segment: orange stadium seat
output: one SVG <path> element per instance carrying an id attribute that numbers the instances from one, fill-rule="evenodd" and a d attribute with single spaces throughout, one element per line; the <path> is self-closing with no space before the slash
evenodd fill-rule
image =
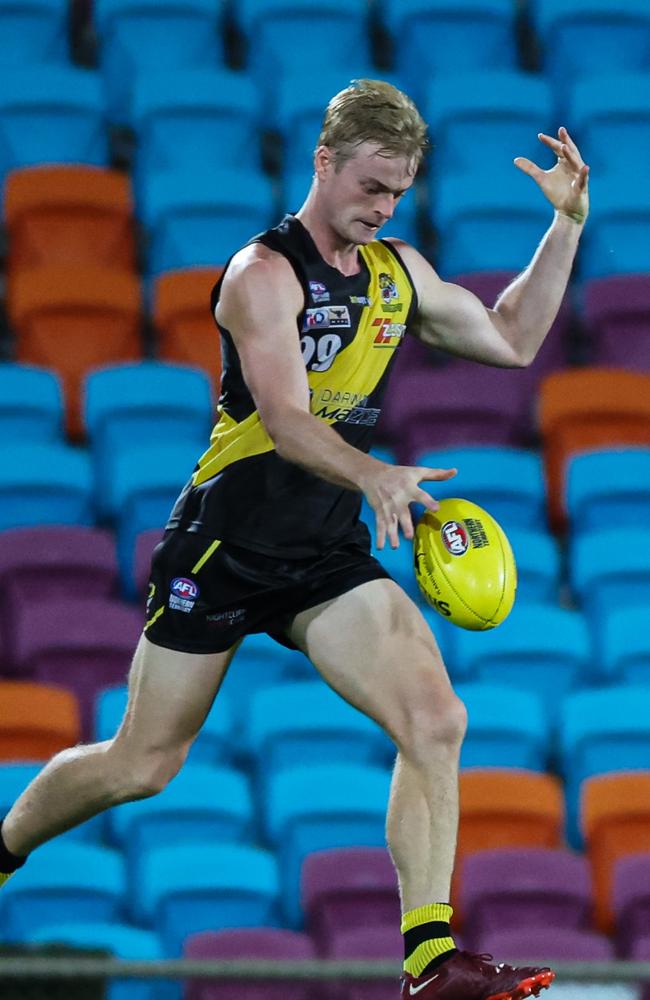
<path id="1" fill-rule="evenodd" d="M 54 754 L 79 742 L 81 735 L 78 703 L 73 693 L 61 688 L 38 683 L 0 680 L 0 703 L 2 707 L 0 718 L 0 761 L 31 761 L 48 759 Z"/>
<path id="2" fill-rule="evenodd" d="M 452 888 L 452 904 L 455 910 L 455 926 L 462 924 L 458 888 L 462 875 L 463 858 L 474 852 L 492 848 L 517 847 L 543 847 L 556 848 L 564 846 L 564 801 L 561 782 L 549 774 L 513 768 L 469 768 L 460 772 L 460 818 L 455 872 Z"/>
<path id="3" fill-rule="evenodd" d="M 550 523 L 554 530 L 563 530 L 566 522 L 566 465 L 572 454 L 621 446 L 639 445 L 650 446 L 650 374 L 605 368 L 582 368 L 554 373 L 543 380 L 540 387 L 539 416 L 546 473 Z"/>
<path id="4" fill-rule="evenodd" d="M 158 335 L 158 357 L 162 360 L 192 365 L 204 369 L 215 385 L 219 386 L 221 374 L 221 352 L 220 339 L 210 309 L 210 292 L 222 272 L 222 268 L 194 268 L 163 273 L 156 281 L 154 295 L 153 316 Z"/>
<path id="5" fill-rule="evenodd" d="M 59 165 L 44 167 L 31 167 L 12 172 L 7 178 L 4 209 L 9 241 L 7 268 L 10 276 L 20 269 L 50 264 L 78 266 L 97 264 L 133 271 L 136 267 L 136 243 L 133 220 L 133 204 L 129 179 L 118 171 L 83 165 Z"/>
<path id="6" fill-rule="evenodd" d="M 634 772 L 618 772 L 594 776 L 583 782 L 581 793 L 581 824 L 585 839 L 587 853 L 592 869 L 596 907 L 596 920 L 600 928 L 608 934 L 614 930 L 613 893 L 615 865 L 621 857 L 632 854 L 647 853 L 650 848 L 650 770 Z"/>
<path id="7" fill-rule="evenodd" d="M 82 435 L 80 390 L 82 379 L 89 370 L 105 365 L 137 360 L 142 357 L 141 333 L 142 313 L 140 284 L 136 276 L 117 270 L 98 267 L 62 267 L 52 266 L 19 272 L 12 283 L 8 306 L 10 321 L 16 333 L 16 360 L 56 370 L 62 380 L 65 388 L 68 433 L 76 439 Z"/>

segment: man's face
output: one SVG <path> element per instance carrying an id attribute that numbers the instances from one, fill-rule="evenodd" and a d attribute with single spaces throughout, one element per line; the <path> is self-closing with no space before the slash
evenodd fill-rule
<path id="1" fill-rule="evenodd" d="M 319 182 L 319 199 L 325 210 L 327 221 L 341 239 L 352 244 L 365 244 L 375 239 L 381 226 L 391 218 L 400 199 L 413 183 L 415 175 L 413 163 L 404 157 L 390 157 L 380 154 L 376 145 L 371 143 L 363 143 L 355 151 L 352 157 L 344 162 L 337 173 L 333 153 L 326 147 L 319 147 L 316 154 L 316 170 Z"/>

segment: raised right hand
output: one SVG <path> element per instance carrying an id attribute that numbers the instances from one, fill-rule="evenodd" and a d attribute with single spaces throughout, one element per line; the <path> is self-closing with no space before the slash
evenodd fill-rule
<path id="1" fill-rule="evenodd" d="M 420 481 L 447 481 L 458 473 L 456 469 L 435 469 L 423 467 L 399 466 L 378 462 L 361 481 L 360 486 L 375 514 L 376 522 L 376 545 L 378 549 L 383 549 L 387 536 L 393 549 L 399 547 L 399 536 L 398 531 L 400 527 L 405 538 L 412 541 L 414 534 L 414 527 L 409 504 L 416 502 L 433 511 L 438 510 L 440 504 L 428 493 L 419 487 Z"/>

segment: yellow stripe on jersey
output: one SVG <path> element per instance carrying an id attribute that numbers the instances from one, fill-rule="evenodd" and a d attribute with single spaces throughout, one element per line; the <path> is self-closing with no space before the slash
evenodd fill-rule
<path id="1" fill-rule="evenodd" d="M 395 255 L 382 242 L 376 241 L 359 248 L 370 274 L 368 297 L 371 304 L 363 308 L 356 332 L 351 342 L 339 352 L 330 368 L 325 372 L 309 371 L 308 378 L 311 394 L 310 409 L 328 424 L 334 424 L 339 407 L 328 408 L 326 403 L 338 394 L 345 394 L 353 407 L 372 394 L 381 380 L 402 335 L 390 336 L 391 324 L 405 324 L 412 303 L 413 291 L 411 281 Z M 219 420 L 212 432 L 208 449 L 200 458 L 192 481 L 195 486 L 206 482 L 237 461 L 273 450 L 274 446 L 256 410 L 239 423 L 220 407 Z M 385 285 L 387 276 L 395 289 L 393 309 L 401 311 L 389 312 L 383 299 L 380 276 Z"/>

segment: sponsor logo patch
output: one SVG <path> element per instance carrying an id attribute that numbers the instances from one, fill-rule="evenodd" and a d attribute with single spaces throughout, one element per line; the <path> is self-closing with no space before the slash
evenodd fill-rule
<path id="1" fill-rule="evenodd" d="M 348 298 L 351 304 L 366 306 L 372 306 L 372 299 L 366 296 L 358 296 L 352 295 Z"/>
<path id="2" fill-rule="evenodd" d="M 382 347 L 395 347 L 399 344 L 405 333 L 406 329 L 406 324 L 398 323 L 393 322 L 391 319 L 378 317 L 373 322 L 371 326 L 379 328 L 373 342 L 373 346 Z"/>
<path id="3" fill-rule="evenodd" d="M 242 609 L 230 610 L 206 616 L 206 621 L 214 625 L 229 627 L 242 622 L 246 614 L 246 609 Z"/>
<path id="4" fill-rule="evenodd" d="M 309 284 L 311 299 L 316 303 L 325 303 L 330 301 L 330 293 L 326 286 L 322 282 L 316 281 L 310 281 Z"/>
<path id="5" fill-rule="evenodd" d="M 448 551 L 455 556 L 462 556 L 468 551 L 469 545 L 469 541 L 468 534 L 463 524 L 454 520 L 445 523 L 440 530 L 443 543 Z"/>
<path id="6" fill-rule="evenodd" d="M 188 578 L 178 577 L 173 579 L 171 584 L 168 605 L 170 609 L 182 611 L 187 613 L 191 611 L 195 604 L 200 592 L 198 585 L 192 580 Z"/>
<path id="7" fill-rule="evenodd" d="M 318 308 L 308 308 L 305 313 L 302 330 L 303 333 L 316 329 L 345 328 L 349 328 L 351 324 L 349 310 L 347 306 L 325 306 Z"/>

